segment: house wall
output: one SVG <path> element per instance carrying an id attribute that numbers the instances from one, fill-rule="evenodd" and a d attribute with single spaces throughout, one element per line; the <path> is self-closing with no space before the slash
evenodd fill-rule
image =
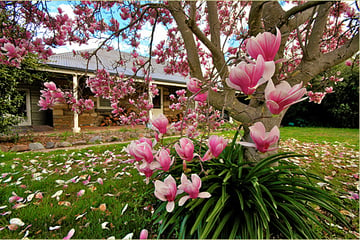
<path id="1" fill-rule="evenodd" d="M 69 106 L 70 105 L 64 104 L 56 104 L 54 107 L 52 112 L 53 116 L 53 125 L 55 129 L 70 129 L 74 127 L 73 122 L 74 113 Z M 92 110 L 85 111 L 80 115 L 79 116 L 79 126 L 80 128 L 86 126 L 99 126 L 103 119 L 104 118 L 101 113 L 96 112 L 96 108 Z M 92 97 L 89 98 L 95 102 L 95 107 L 96 105 L 96 98 Z"/>
<path id="2" fill-rule="evenodd" d="M 57 104 L 54 108 L 52 112 L 53 116 L 53 125 L 55 129 L 69 129 L 73 127 L 73 113 L 70 108 L 67 104 Z M 79 127 L 90 126 L 99 126 L 103 123 L 105 118 L 111 116 L 112 109 L 95 109 L 89 111 L 85 111 L 83 114 L 79 115 Z M 181 111 L 173 111 L 168 107 L 174 102 L 170 100 L 170 94 L 175 94 L 176 91 L 183 88 L 175 87 L 162 86 L 163 90 L 163 113 L 168 117 L 170 122 L 176 121 L 180 120 L 181 116 Z M 94 97 L 90 97 L 94 101 L 94 105 L 96 108 L 98 99 Z M 128 99 L 124 99 L 124 108 L 128 107 Z"/>
<path id="3" fill-rule="evenodd" d="M 31 118 L 31 125 L 47 125 L 52 126 L 56 129 L 73 129 L 73 120 L 74 114 L 71 110 L 70 106 L 66 104 L 56 104 L 53 109 L 44 111 L 37 105 L 40 98 L 40 90 L 44 88 L 43 82 L 38 81 L 26 85 L 24 84 L 19 86 L 20 89 L 28 89 L 30 94 Z M 97 109 L 97 98 L 89 96 L 91 92 L 83 92 L 86 98 L 88 97 L 94 101 L 95 110 L 85 111 L 83 114 L 79 115 L 79 127 L 92 126 L 100 126 L 106 117 L 111 116 L 112 109 Z M 175 94 L 176 91 L 184 88 L 172 86 L 160 85 L 162 87 L 163 95 L 163 113 L 168 117 L 170 122 L 179 120 L 181 111 L 173 111 L 168 107 L 174 102 L 170 100 L 170 94 Z M 51 73 L 47 78 L 47 81 L 54 81 L 57 86 L 70 91 L 72 87 L 72 74 Z M 124 99 L 123 107 L 134 110 L 134 107 L 128 104 L 128 99 Z M 87 88 L 82 88 L 86 91 L 90 90 Z M 80 80 L 80 84 L 84 84 L 84 82 Z"/>

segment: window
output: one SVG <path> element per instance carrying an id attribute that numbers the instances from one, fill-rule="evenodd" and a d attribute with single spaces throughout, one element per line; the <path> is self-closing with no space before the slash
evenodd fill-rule
<path id="1" fill-rule="evenodd" d="M 97 97 L 97 108 L 100 109 L 112 109 L 110 100 L 109 99 L 105 99 L 101 97 Z"/>

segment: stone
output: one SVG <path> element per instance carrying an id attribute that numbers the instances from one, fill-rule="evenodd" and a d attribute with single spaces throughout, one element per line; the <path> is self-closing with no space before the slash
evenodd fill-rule
<path id="1" fill-rule="evenodd" d="M 79 141 L 72 142 L 72 145 L 85 145 L 87 142 L 83 140 L 79 140 Z"/>
<path id="2" fill-rule="evenodd" d="M 55 147 L 55 143 L 53 142 L 47 142 L 45 146 L 46 149 L 51 149 Z"/>
<path id="3" fill-rule="evenodd" d="M 101 141 L 102 140 L 102 136 L 96 136 L 92 137 L 89 141 L 89 143 L 96 143 Z"/>
<path id="4" fill-rule="evenodd" d="M 15 152 L 22 152 L 27 151 L 29 150 L 29 146 L 27 145 L 17 145 L 13 146 L 10 150 L 10 151 Z"/>
<path id="5" fill-rule="evenodd" d="M 72 146 L 70 142 L 63 141 L 65 142 L 59 142 L 55 143 L 55 148 L 62 147 L 68 147 Z"/>
<path id="6" fill-rule="evenodd" d="M 117 136 L 113 135 L 107 138 L 106 139 L 107 143 L 108 142 L 120 141 L 120 138 Z"/>
<path id="7" fill-rule="evenodd" d="M 9 151 L 9 147 L 5 145 L 0 145 L 0 151 L 5 152 Z"/>
<path id="8" fill-rule="evenodd" d="M 43 146 L 44 145 L 38 142 L 34 142 L 36 143 L 30 143 L 29 145 L 29 149 L 33 151 L 34 150 L 41 150 L 46 148 Z"/>
<path id="9" fill-rule="evenodd" d="M 138 133 L 130 133 L 129 136 L 131 138 L 138 138 Z"/>

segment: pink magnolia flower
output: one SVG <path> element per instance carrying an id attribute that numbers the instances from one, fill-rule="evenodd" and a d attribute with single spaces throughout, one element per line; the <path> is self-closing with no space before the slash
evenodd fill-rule
<path id="1" fill-rule="evenodd" d="M 279 138 L 280 132 L 277 126 L 274 126 L 270 132 L 266 132 L 265 126 L 264 126 L 262 122 L 256 122 L 253 126 L 249 127 L 250 131 L 250 135 L 254 143 L 244 142 L 240 142 L 240 144 L 249 147 L 256 147 L 258 151 L 264 153 L 269 151 L 273 151 L 277 149 L 277 147 L 270 148 L 270 147 L 278 142 Z"/>
<path id="2" fill-rule="evenodd" d="M 159 133 L 164 134 L 167 132 L 167 126 L 169 123 L 169 122 L 166 116 L 162 114 L 159 114 L 159 116 L 151 121 L 152 124 L 157 131 L 159 131 Z"/>
<path id="3" fill-rule="evenodd" d="M 226 81 L 229 87 L 242 91 L 244 94 L 249 95 L 253 94 L 258 86 L 262 84 L 266 81 L 265 78 L 262 78 L 265 68 L 265 64 L 264 59 L 261 54 L 257 58 L 256 64 L 251 63 L 249 64 L 242 62 L 238 65 L 230 70 L 229 78 Z"/>
<path id="4" fill-rule="evenodd" d="M 334 91 L 333 92 L 333 87 L 325 87 L 325 92 L 328 93 L 333 93 Z"/>
<path id="5" fill-rule="evenodd" d="M 182 159 L 186 161 L 190 161 L 193 159 L 194 155 L 194 147 L 193 143 L 190 139 L 186 138 L 181 138 L 179 142 L 181 144 L 175 144 L 175 149 L 178 154 L 180 157 Z"/>
<path id="6" fill-rule="evenodd" d="M 157 180 L 155 182 L 155 191 L 154 193 L 157 198 L 162 201 L 168 201 L 166 208 L 167 212 L 172 212 L 175 206 L 175 199 L 178 194 L 182 193 L 182 191 L 177 189 L 176 182 L 174 178 L 170 175 L 166 178 L 165 178 L 164 182 Z"/>
<path id="7" fill-rule="evenodd" d="M 142 229 L 142 231 L 140 233 L 139 239 L 147 239 L 148 237 L 148 230 L 144 229 Z"/>
<path id="8" fill-rule="evenodd" d="M 92 110 L 94 107 L 94 102 L 90 99 L 86 99 L 84 102 L 85 111 L 86 110 Z"/>
<path id="9" fill-rule="evenodd" d="M 195 101 L 204 102 L 206 101 L 208 94 L 208 92 L 200 93 L 198 92 L 201 91 L 201 81 L 196 78 L 190 78 L 190 79 L 187 83 L 187 87 L 189 91 L 195 94 L 196 92 L 197 94 L 194 98 Z"/>
<path id="10" fill-rule="evenodd" d="M 169 152 L 167 150 L 163 149 L 161 149 L 158 153 L 157 157 L 156 157 L 161 166 L 161 169 L 164 171 L 168 171 L 173 163 L 174 162 L 174 158 L 171 158 Z"/>
<path id="11" fill-rule="evenodd" d="M 350 60 L 346 60 L 345 62 L 346 66 L 351 66 L 352 65 L 352 61 Z"/>
<path id="12" fill-rule="evenodd" d="M 144 160 L 149 163 L 151 163 L 153 160 L 153 150 L 151 145 L 149 145 L 149 143 L 145 141 L 143 142 L 138 141 L 134 141 L 130 143 L 125 150 L 126 151 L 132 156 L 136 158 L 134 159 L 137 161 Z"/>
<path id="13" fill-rule="evenodd" d="M 56 84 L 53 82 L 46 82 L 45 81 L 44 86 L 50 90 L 55 91 L 57 90 Z"/>
<path id="14" fill-rule="evenodd" d="M 321 103 L 326 94 L 326 92 L 315 92 L 315 93 L 311 91 L 308 91 L 307 94 L 309 97 L 309 102 L 313 102 L 318 104 L 322 104 Z"/>
<path id="15" fill-rule="evenodd" d="M 5 43 L 3 48 L 2 46 L 1 50 L 8 52 L 5 54 L 10 58 L 8 59 L 13 59 L 20 58 L 20 54 L 18 54 L 18 50 L 20 50 L 11 43 Z"/>
<path id="16" fill-rule="evenodd" d="M 272 114 L 278 114 L 293 104 L 294 104 L 299 102 L 307 98 L 302 98 L 306 92 L 306 88 L 302 88 L 302 82 L 291 87 L 289 83 L 285 81 L 283 81 L 275 87 L 272 81 L 273 80 L 269 80 L 266 88 L 265 89 L 265 94 L 266 104 L 268 108 Z"/>
<path id="17" fill-rule="evenodd" d="M 208 145 L 209 149 L 205 154 L 203 158 L 200 160 L 205 161 L 206 161 L 214 157 L 218 157 L 225 148 L 227 144 L 227 139 L 226 141 L 223 137 L 215 135 L 213 135 L 209 137 Z"/>
<path id="18" fill-rule="evenodd" d="M 180 198 L 179 202 L 179 206 L 182 206 L 189 199 L 203 198 L 207 198 L 211 197 L 211 194 L 207 192 L 203 192 L 199 193 L 202 183 L 200 177 L 196 174 L 192 174 L 191 177 L 191 181 L 187 178 L 185 174 L 183 173 L 181 177 L 181 183 L 178 187 L 179 189 L 184 191 L 189 194 Z"/>
<path id="19" fill-rule="evenodd" d="M 200 93 L 195 96 L 194 99 L 195 101 L 204 102 L 206 101 L 208 96 L 208 92 L 203 92 L 205 93 Z"/>
<path id="20" fill-rule="evenodd" d="M 149 144 L 149 146 L 152 146 L 153 148 L 153 143 L 151 139 L 143 137 L 138 140 L 140 143 L 141 143 L 145 142 Z"/>
<path id="21" fill-rule="evenodd" d="M 278 28 L 276 36 L 269 32 L 259 33 L 255 38 L 253 37 L 247 40 L 246 48 L 248 53 L 252 58 L 257 59 L 259 55 L 263 56 L 265 61 L 273 61 L 279 49 L 281 41 L 281 34 L 279 30 Z"/>
<path id="22" fill-rule="evenodd" d="M 146 178 L 146 184 L 148 184 L 150 180 L 150 177 L 153 175 L 154 171 L 155 170 L 161 167 L 159 163 L 155 161 L 154 161 L 150 163 L 143 161 L 142 164 L 137 164 L 136 167 L 139 172 L 144 174 Z"/>
<path id="23" fill-rule="evenodd" d="M 187 83 L 187 88 L 190 92 L 195 93 L 199 92 L 201 90 L 200 81 L 196 78 L 190 78 L 190 79 Z"/>

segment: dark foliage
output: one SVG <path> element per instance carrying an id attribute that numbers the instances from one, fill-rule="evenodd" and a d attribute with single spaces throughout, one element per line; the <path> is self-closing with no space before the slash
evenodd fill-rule
<path id="1" fill-rule="evenodd" d="M 43 81 L 46 73 L 36 72 L 33 70 L 40 66 L 36 57 L 37 56 L 29 56 L 22 62 L 21 68 L 11 67 L 4 65 L 0 65 L 0 134 L 7 133 L 12 126 L 17 124 L 21 121 L 23 116 L 22 114 L 21 107 L 24 103 L 25 97 L 18 89 L 19 84 L 29 84 L 36 80 Z"/>
<path id="2" fill-rule="evenodd" d="M 308 126 L 325 127 L 348 128 L 359 128 L 359 68 L 355 65 L 351 66 L 347 66 L 344 64 L 340 64 L 319 76 L 317 76 L 313 85 L 315 89 L 322 87 L 322 77 L 326 77 L 336 75 L 336 72 L 341 71 L 341 76 L 344 80 L 341 82 L 337 82 L 337 84 L 333 84 L 334 92 L 326 95 L 321 104 L 316 104 L 307 100 L 294 105 L 290 107 L 283 119 L 282 125 L 287 126 Z M 318 90 L 323 91 L 323 88 Z"/>

